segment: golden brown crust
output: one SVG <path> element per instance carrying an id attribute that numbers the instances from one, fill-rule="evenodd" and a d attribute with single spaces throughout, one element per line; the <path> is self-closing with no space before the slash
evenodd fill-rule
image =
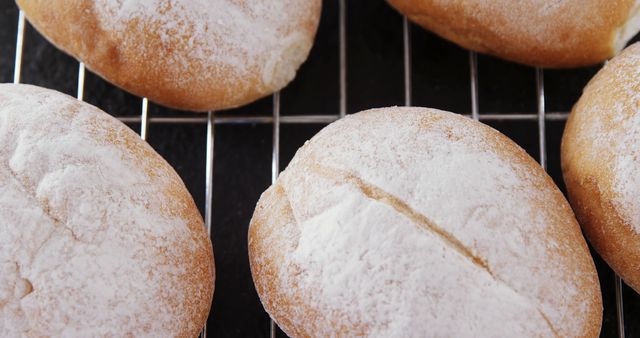
<path id="1" fill-rule="evenodd" d="M 561 149 L 563 175 L 567 187 L 570 201 L 578 219 L 591 243 L 596 250 L 624 281 L 636 291 L 640 292 L 640 235 L 635 229 L 639 226 L 633 222 L 623 208 L 623 198 L 616 189 L 616 162 L 619 156 L 624 156 L 617 148 L 623 141 L 621 135 L 634 133 L 625 122 L 632 118 L 636 113 L 637 96 L 640 92 L 636 69 L 640 62 L 637 57 L 640 53 L 640 45 L 634 44 L 614 59 L 590 81 L 580 99 L 573 109 L 565 128 Z M 638 201 L 626 201 L 634 204 Z"/>
<path id="2" fill-rule="evenodd" d="M 290 200 L 291 188 L 324 177 L 339 181 L 348 180 L 338 171 L 325 170 L 334 155 L 319 159 L 323 154 L 340 153 L 340 145 L 350 150 L 352 141 L 367 142 L 357 135 L 359 130 L 373 127 L 380 119 L 395 120 L 412 119 L 414 113 L 420 109 L 387 108 L 360 113 L 328 131 L 323 131 L 301 149 L 285 172 L 260 198 L 249 228 L 249 256 L 254 283 L 265 308 L 283 330 L 293 337 L 309 337 L 320 333 L 339 337 L 372 335 L 372 327 L 362 322 L 351 320 L 353 313 L 343 313 L 340 308 L 324 313 L 317 302 L 321 290 L 300 286 L 298 276 L 307 273 L 304 268 L 291 263 L 290 258 L 301 243 L 301 210 L 294 211 L 292 204 L 300 206 L 309 203 L 324 205 L 329 202 L 314 197 L 303 203 Z M 472 133 L 480 139 L 478 147 L 488 147 L 501 156 L 509 157 L 512 164 L 518 167 L 518 176 L 531 190 L 531 194 L 542 192 L 544 197 L 534 201 L 534 207 L 548 218 L 548 226 L 541 238 L 547 238 L 548 245 L 540 242 L 530 233 L 531 240 L 546 248 L 547 252 L 562 269 L 560 274 L 573 287 L 569 293 L 578 296 L 563 305 L 562 316 L 547 321 L 557 336 L 597 337 L 601 331 L 602 303 L 597 276 L 588 248 L 570 207 L 551 179 L 530 156 L 506 137 L 483 125 L 470 123 L 461 117 L 439 114 L 424 109 L 418 121 L 405 122 L 417 126 L 426 134 L 441 129 L 451 142 L 456 142 Z M 498 273 L 493 270 L 506 262 L 489 261 L 482 251 L 476 248 L 475 240 L 463 243 L 460 233 L 454 235 L 443 228 L 448 241 L 463 246 L 459 251 L 465 255 L 476 255 L 480 268 L 489 270 L 497 280 L 512 281 L 510 268 Z M 349 179 L 363 185 L 360 189 L 372 199 L 378 199 L 397 210 L 404 210 L 406 217 L 434 217 L 430 215 L 422 216 L 406 202 L 381 190 L 371 183 L 357 177 Z M 536 276 L 549 274 L 538 294 L 516 289 L 526 298 L 557 299 L 558 276 L 537 266 L 529 272 Z M 406 172 L 414 170 L 406 160 L 390 156 L 389 161 L 407 164 Z M 335 188 L 324 183 L 313 183 L 329 191 Z M 352 134 L 353 140 L 346 141 L 338 135 Z M 580 327 L 565 327 L 566 322 L 579 323 Z M 486 229 L 494 228 L 499 224 L 485 224 Z M 439 300 L 442 310 L 450 305 Z M 425 156 L 429 155 L 428 146 L 423 144 Z M 430 172 L 435 168 L 421 167 L 424 172 Z M 367 157 L 353 154 L 355 159 Z M 311 190 L 302 192 L 315 196 Z M 425 308 L 424 318 L 430 318 Z M 459 209 L 460 214 L 468 213 L 463 209 Z M 429 275 L 438 275 L 437 270 Z M 397 172 L 393 176 L 405 175 Z M 425 184 L 416 182 L 417 187 Z M 334 204 L 327 204 L 330 210 Z M 414 335 L 421 334 L 413 330 Z"/>
<path id="3" fill-rule="evenodd" d="M 184 294 L 190 296 L 179 300 L 175 299 L 172 290 L 166 290 L 165 301 L 188 311 L 187 317 L 191 319 L 189 323 L 175 323 L 181 327 L 182 332 L 178 337 L 191 338 L 197 336 L 209 316 L 214 291 L 215 267 L 211 240 L 204 228 L 204 223 L 201 215 L 191 195 L 175 170 L 145 142 L 141 140 L 139 136 L 125 126 L 118 124 L 118 128 L 113 128 L 109 130 L 112 137 L 107 137 L 104 142 L 119 146 L 123 152 L 129 152 L 136 158 L 140 159 L 138 163 L 150 178 L 158 177 L 158 184 L 162 184 L 166 187 L 164 196 L 169 202 L 162 211 L 168 217 L 176 217 L 185 221 L 190 231 L 191 242 L 195 246 L 185 245 L 179 248 L 182 261 L 175 261 L 176 254 L 167 254 L 166 249 L 161 247 L 156 248 L 157 257 L 164 257 L 164 264 L 181 267 L 186 272 L 180 274 L 181 280 L 180 286 L 185 289 Z M 104 129 L 104 124 L 95 124 L 96 130 Z M 171 181 L 168 185 L 164 182 L 168 177 Z M 154 238 L 149 238 L 150 243 L 154 242 Z M 186 302 L 178 305 L 177 302 Z"/>
<path id="4" fill-rule="evenodd" d="M 268 95 L 286 85 L 293 77 L 295 71 L 304 60 L 311 47 L 319 20 L 322 0 L 303 1 L 304 5 L 296 4 L 297 16 L 273 30 L 281 35 L 272 39 L 285 40 L 298 33 L 297 40 L 288 45 L 270 46 L 278 55 L 263 55 L 247 58 L 246 51 L 228 50 L 226 54 L 238 56 L 231 63 L 218 59 L 208 59 L 207 50 L 225 48 L 217 45 L 223 43 L 217 38 L 213 38 L 206 23 L 199 23 L 197 18 L 187 15 L 192 22 L 171 22 L 164 27 L 160 15 L 167 15 L 167 20 L 179 21 L 165 8 L 159 8 L 155 18 L 139 18 L 126 21 L 115 28 L 109 28 L 103 17 L 112 15 L 98 12 L 106 10 L 95 6 L 102 6 L 94 0 L 67 0 L 59 1 L 37 0 L 16 0 L 31 24 L 56 46 L 85 63 L 87 67 L 108 81 L 137 95 L 147 97 L 153 101 L 174 108 L 197 111 L 228 109 L 246 104 Z M 192 46 L 197 25 L 201 25 L 205 38 L 199 42 L 205 54 L 199 58 L 193 56 L 193 51 L 199 46 Z M 251 50 L 252 46 L 226 47 Z M 249 12 L 249 5 L 240 3 L 242 8 Z M 269 65 L 272 56 L 276 65 Z M 168 25 L 176 25 L 179 32 Z M 270 70 L 276 74 L 267 74 Z M 187 1 L 185 7 L 191 6 Z"/>
<path id="5" fill-rule="evenodd" d="M 524 1 L 504 1 L 462 0 L 450 1 L 428 0 L 388 0 L 389 3 L 419 25 L 468 49 L 497 56 L 512 61 L 535 66 L 556 68 L 585 66 L 600 63 L 618 52 L 634 32 L 625 32 L 625 24 L 634 17 L 637 11 L 633 0 L 573 0 L 558 2 L 528 0 Z"/>
<path id="6" fill-rule="evenodd" d="M 582 334 L 577 335 L 583 337 L 600 337 L 603 313 L 601 292 L 597 273 L 591 255 L 573 211 L 567 200 L 550 176 L 540 169 L 539 164 L 509 138 L 497 132 L 496 147 L 500 152 L 514 157 L 514 162 L 527 163 L 530 169 L 527 173 L 523 173 L 523 177 L 534 175 L 543 178 L 536 188 L 541 189 L 552 189 L 554 197 L 542 203 L 537 203 L 536 207 L 542 210 L 553 208 L 557 208 L 557 213 L 554 213 L 554 223 L 558 225 L 550 228 L 546 235 L 550 238 L 561 238 L 570 242 L 579 244 L 572 248 L 555 248 L 554 253 L 564 258 L 573 267 L 580 271 L 584 271 L 589 275 L 579 287 L 577 292 L 583 293 L 586 297 L 585 303 L 593 305 L 583 310 L 586 314 Z M 588 259 L 577 259 L 577 257 L 588 257 Z"/>
<path id="7" fill-rule="evenodd" d="M 297 293 L 291 296 L 277 282 L 277 275 L 280 271 L 278 264 L 285 261 L 287 252 L 295 248 L 291 247 L 286 251 L 274 250 L 272 244 L 287 242 L 286 236 L 292 234 L 296 237 L 297 226 L 285 192 L 281 185 L 277 184 L 265 192 L 257 206 L 249 230 L 249 256 L 252 276 L 258 293 L 264 306 L 282 329 L 291 337 L 310 337 L 321 329 L 320 325 L 329 325 L 337 331 L 336 336 L 347 336 L 345 332 L 354 332 L 341 327 L 345 325 L 339 321 L 340 315 L 334 313 L 335 319 L 326 323 L 318 322 L 312 322 L 310 331 L 302 329 L 295 321 L 297 317 L 290 314 L 303 312 L 311 318 L 321 318 L 325 316 L 316 309 L 307 303 L 309 299 L 306 293 Z M 292 280 L 292 287 L 296 288 L 295 281 Z M 363 334 L 357 336 L 364 336 L 364 328 L 360 330 Z M 272 218 L 276 214 L 276 219 Z"/>
<path id="8" fill-rule="evenodd" d="M 181 275 L 181 286 L 185 289 L 184 294 L 190 295 L 181 300 L 174 299 L 171 290 L 167 290 L 167 302 L 174 302 L 181 301 L 185 303 L 175 306 L 188 311 L 187 317 L 192 319 L 190 323 L 177 323 L 183 330 L 181 337 L 190 338 L 197 336 L 209 317 L 214 292 L 215 274 L 215 267 L 212 244 L 208 234 L 204 229 L 204 221 L 191 195 L 177 173 L 173 169 L 170 164 L 160 156 L 147 144 L 141 141 L 135 133 L 128 133 L 127 138 L 113 141 L 114 144 L 122 143 L 123 149 L 137 155 L 141 159 L 140 164 L 146 168 L 146 172 L 152 177 L 162 171 L 166 171 L 165 175 L 171 177 L 173 182 L 165 188 L 165 198 L 173 202 L 163 210 L 168 217 L 175 217 L 185 220 L 190 232 L 192 242 L 195 246 L 184 245 L 180 250 L 181 261 L 166 259 L 164 264 L 182 267 L 186 272 Z M 166 248 L 158 248 L 157 255 L 170 257 L 166 253 Z"/>

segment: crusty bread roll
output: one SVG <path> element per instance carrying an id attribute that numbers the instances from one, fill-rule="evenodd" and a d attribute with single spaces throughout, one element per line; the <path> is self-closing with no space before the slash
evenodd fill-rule
<path id="1" fill-rule="evenodd" d="M 133 93 L 170 107 L 198 111 L 226 109 L 246 104 L 281 89 L 293 79 L 298 68 L 307 57 L 313 43 L 320 16 L 321 0 L 253 0 L 249 1 L 225 0 L 191 1 L 135 0 L 16 0 L 30 22 L 55 45 L 85 63 L 87 67 L 109 81 Z"/>
<path id="2" fill-rule="evenodd" d="M 133 132 L 118 121 L 94 107 L 57 92 L 32 86 L 0 84 L 0 243 L 0 337 L 196 337 L 208 316 L 213 292 L 214 270 L 211 242 L 204 228 L 202 219 L 191 197 L 179 177 L 167 163 Z"/>
<path id="3" fill-rule="evenodd" d="M 602 310 L 600 290 L 594 265 L 579 227 L 564 197 L 540 166 L 513 142 L 491 128 L 458 115 L 426 108 L 384 108 L 349 116 L 325 128 L 298 151 L 291 163 L 274 184 L 260 198 L 249 229 L 249 255 L 254 282 L 265 308 L 284 331 L 294 337 L 354 337 L 597 337 L 600 330 Z"/>
<path id="4" fill-rule="evenodd" d="M 636 43 L 611 60 L 587 85 L 582 96 L 573 109 L 565 128 L 561 148 L 563 173 L 571 203 L 578 219 L 595 249 L 629 286 L 640 293 L 640 100 L 640 44 Z"/>
<path id="5" fill-rule="evenodd" d="M 414 22 L 427 29 L 468 49 L 490 54 L 509 60 L 529 65 L 552 68 L 585 66 L 600 63 L 620 51 L 625 45 L 640 29 L 640 0 L 566 0 L 560 1 L 538 0 L 490 0 L 386 0 L 392 5 Z"/>

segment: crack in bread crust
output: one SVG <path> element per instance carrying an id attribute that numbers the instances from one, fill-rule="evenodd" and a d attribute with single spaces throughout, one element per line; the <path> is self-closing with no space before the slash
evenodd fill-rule
<path id="1" fill-rule="evenodd" d="M 368 198 L 384 204 L 394 209 L 394 210 L 407 218 L 422 229 L 428 230 L 434 234 L 449 246 L 482 270 L 486 272 L 496 281 L 506 286 L 519 296 L 532 303 L 555 337 L 560 337 L 560 335 L 549 319 L 540 308 L 538 302 L 522 295 L 503 279 L 496 275 L 485 260 L 474 253 L 452 234 L 439 226 L 425 215 L 414 209 L 399 198 L 392 194 L 352 173 L 342 170 L 320 165 L 312 165 L 311 170 L 322 177 L 332 180 L 338 183 L 345 183 L 350 184 L 358 189 Z"/>
<path id="2" fill-rule="evenodd" d="M 69 232 L 71 237 L 75 241 L 80 241 L 79 237 L 78 237 L 70 226 L 52 214 L 49 208 L 42 205 L 42 203 L 38 200 L 37 195 L 34 190 L 28 187 L 19 177 L 18 173 L 15 172 L 9 165 L 5 165 L 6 170 L 10 178 L 12 178 L 19 188 L 21 190 L 25 193 L 27 197 L 36 202 L 34 203 L 45 217 L 52 221 L 52 222 L 55 227 L 63 229 Z M 52 236 L 51 234 L 38 248 L 36 255 L 40 250 Z"/>
<path id="3" fill-rule="evenodd" d="M 552 324 L 550 320 L 546 314 L 538 307 L 537 309 L 536 309 L 541 316 L 545 321 L 553 333 L 556 338 L 562 337 L 556 329 Z"/>

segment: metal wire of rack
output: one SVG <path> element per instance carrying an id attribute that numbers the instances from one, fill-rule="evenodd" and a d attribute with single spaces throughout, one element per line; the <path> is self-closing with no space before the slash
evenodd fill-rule
<path id="1" fill-rule="evenodd" d="M 280 128 L 282 124 L 328 124 L 345 116 L 347 112 L 347 13 L 346 0 L 337 0 L 339 4 L 339 96 L 339 113 L 323 115 L 295 115 L 281 116 L 280 92 L 272 95 L 272 116 L 247 116 L 243 115 L 225 116 L 217 116 L 212 110 L 205 116 L 184 116 L 157 117 L 149 116 L 147 98 L 141 98 L 140 116 L 116 117 L 121 121 L 127 123 L 140 123 L 140 137 L 146 141 L 150 124 L 206 124 L 205 213 L 205 225 L 210 235 L 212 230 L 213 200 L 214 189 L 213 177 L 215 126 L 222 124 L 273 124 L 273 139 L 271 167 L 271 183 L 275 182 L 280 171 L 280 145 L 281 137 Z M 478 65 L 476 52 L 469 51 L 469 75 L 471 95 L 471 113 L 464 115 L 478 121 L 528 121 L 537 122 L 537 127 L 539 154 L 539 162 L 546 171 L 547 164 L 546 121 L 565 121 L 568 117 L 568 112 L 547 112 L 545 108 L 544 69 L 535 68 L 537 113 L 520 113 L 502 114 L 489 112 L 481 114 L 479 108 L 478 79 Z M 412 103 L 411 24 L 404 16 L 402 20 L 403 42 L 404 104 L 409 107 Z M 13 83 L 20 83 L 25 30 L 25 15 L 21 9 L 18 16 L 13 78 Z M 625 338 L 622 286 L 622 281 L 616 273 L 615 278 L 615 291 L 618 337 Z M 78 76 L 77 99 L 84 100 L 85 64 L 79 61 Z M 273 338 L 277 336 L 277 327 L 274 321 L 270 319 L 269 336 Z M 201 333 L 202 338 L 208 337 L 206 324 Z"/>

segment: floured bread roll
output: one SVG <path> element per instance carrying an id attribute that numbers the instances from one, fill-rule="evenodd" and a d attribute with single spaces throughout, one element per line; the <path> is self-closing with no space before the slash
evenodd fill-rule
<path id="1" fill-rule="evenodd" d="M 240 106 L 270 94 L 284 87 L 293 79 L 298 68 L 305 60 L 312 46 L 320 16 L 321 0 L 175 0 L 171 1 L 155 0 L 16 0 L 30 22 L 56 46 L 82 61 L 92 70 L 107 80 L 133 93 L 170 107 L 198 111 L 225 109 Z"/>
<path id="2" fill-rule="evenodd" d="M 521 1 L 505 0 L 386 0 L 392 5 L 417 24 L 468 49 L 490 54 L 509 60 L 529 65 L 545 67 L 573 67 L 597 64 L 616 54 L 640 29 L 640 0 L 565 0 L 561 1 L 539 0 L 525 0 Z"/>
<path id="3" fill-rule="evenodd" d="M 294 337 L 318 336 L 326 337 L 597 337 L 600 330 L 602 310 L 600 290 L 594 265 L 579 227 L 566 200 L 541 167 L 513 142 L 489 127 L 455 114 L 424 108 L 384 108 L 349 116 L 327 127 L 302 147 L 276 182 L 260 198 L 249 229 L 249 254 L 254 282 L 265 308 L 284 331 Z"/>
<path id="4" fill-rule="evenodd" d="M 605 65 L 586 87 L 582 96 L 573 109 L 565 128 L 561 148 L 563 172 L 570 200 L 579 221 L 595 249 L 629 286 L 640 292 L 640 83 L 640 44 L 635 43 Z"/>
<path id="5" fill-rule="evenodd" d="M 211 244 L 196 206 L 180 178 L 167 163 L 133 132 L 118 121 L 94 107 L 57 92 L 32 86 L 0 84 L 0 243 L 0 337 L 195 337 L 207 319 L 213 294 L 214 268 Z"/>

